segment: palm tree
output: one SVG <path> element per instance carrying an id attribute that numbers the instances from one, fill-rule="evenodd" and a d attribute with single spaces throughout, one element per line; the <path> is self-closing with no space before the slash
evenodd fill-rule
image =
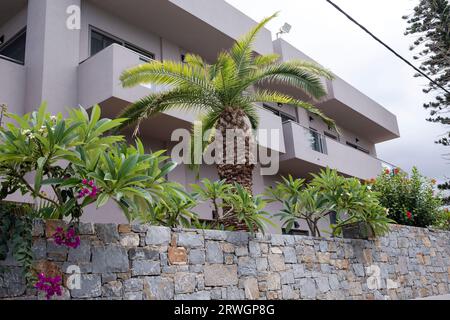
<path id="1" fill-rule="evenodd" d="M 328 124 L 334 127 L 334 122 L 309 103 L 295 99 L 291 96 L 266 88 L 273 83 L 283 84 L 299 88 L 308 94 L 311 98 L 318 99 L 327 94 L 321 82 L 321 77 L 332 79 L 331 73 L 314 63 L 299 60 L 282 62 L 277 54 L 261 55 L 254 54 L 252 47 L 258 33 L 276 14 L 266 18 L 233 45 L 230 50 L 219 53 L 217 60 L 214 64 L 208 64 L 199 55 L 187 54 L 184 62 L 164 61 L 154 61 L 126 70 L 121 76 L 123 87 L 132 87 L 141 84 L 163 85 L 170 87 L 167 91 L 151 94 L 138 101 L 127 108 L 120 117 L 129 119 L 125 125 L 137 122 L 136 133 L 142 120 L 169 109 L 183 109 L 201 112 L 202 131 L 213 130 L 223 138 L 223 155 L 234 151 L 234 141 L 230 144 L 225 137 L 227 129 L 243 132 L 246 144 L 245 157 L 243 162 L 235 156 L 232 163 L 216 163 L 220 179 L 232 184 L 236 181 L 251 192 L 254 163 L 248 146 L 253 140 L 253 130 L 258 129 L 257 103 L 278 103 L 287 104 L 302 108 L 321 117 Z M 202 147 L 207 148 L 207 143 Z M 211 139 L 210 143 L 216 140 Z"/>

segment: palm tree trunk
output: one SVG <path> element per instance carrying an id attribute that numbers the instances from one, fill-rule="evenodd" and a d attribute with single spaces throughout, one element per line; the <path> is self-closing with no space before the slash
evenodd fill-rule
<path id="1" fill-rule="evenodd" d="M 252 194 L 253 182 L 253 172 L 255 165 L 256 154 L 255 153 L 255 142 L 251 124 L 247 116 L 242 110 L 237 108 L 227 107 L 222 113 L 217 124 L 217 134 L 222 140 L 218 142 L 222 144 L 222 162 L 216 164 L 218 172 L 219 178 L 230 184 L 237 183 L 243 186 L 246 190 Z M 239 221 L 233 216 L 224 222 L 225 226 L 232 226 L 238 230 L 249 230 L 244 223 Z"/>

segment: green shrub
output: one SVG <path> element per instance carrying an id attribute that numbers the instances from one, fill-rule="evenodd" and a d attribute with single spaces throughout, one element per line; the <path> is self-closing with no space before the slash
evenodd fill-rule
<path id="1" fill-rule="evenodd" d="M 223 180 L 214 182 L 207 179 L 203 179 L 200 185 L 195 184 L 191 185 L 194 192 L 193 196 L 204 202 L 209 202 L 213 213 L 213 220 L 209 223 L 196 226 L 225 230 L 233 230 L 235 222 L 245 225 L 246 229 L 252 233 L 258 231 L 265 232 L 266 226 L 274 224 L 267 218 L 269 215 L 264 209 L 267 203 L 261 196 L 251 194 L 243 187 L 239 184 L 235 183 L 234 185 L 228 184 Z"/>
<path id="2" fill-rule="evenodd" d="M 394 222 L 388 218 L 386 211 L 380 204 L 375 193 L 355 178 L 346 178 L 338 174 L 336 170 L 328 168 L 316 175 L 312 173 L 313 179 L 306 185 L 304 179 L 294 179 L 290 176 L 277 184 L 275 188 L 269 188 L 265 191 L 269 201 L 277 201 L 283 204 L 283 209 L 274 216 L 280 217 L 284 227 L 288 230 L 292 228 L 296 219 L 301 219 L 306 221 L 312 236 L 320 236 L 321 232 L 318 228 L 319 221 L 329 216 L 332 212 L 336 213 L 337 223 L 331 226 L 334 236 L 341 235 L 343 227 L 360 222 L 365 223 L 373 232 L 374 236 L 381 236 L 389 231 L 389 223 Z"/>
<path id="3" fill-rule="evenodd" d="M 145 152 L 142 144 L 138 139 L 135 146 L 128 145 L 121 136 L 108 134 L 110 130 L 118 127 L 125 119 L 101 119 L 100 109 L 97 105 L 92 108 L 90 116 L 84 108 L 71 109 L 69 117 L 64 118 L 62 114 L 50 115 L 44 103 L 37 111 L 21 116 L 13 114 L 4 114 L 17 123 L 7 123 L 6 128 L 0 128 L 0 201 L 16 192 L 29 195 L 37 200 L 38 206 L 36 210 L 42 218 L 78 220 L 83 212 L 83 208 L 94 203 L 100 208 L 110 199 L 116 202 L 130 221 L 140 212 L 147 210 L 167 194 L 172 185 L 163 177 L 174 168 L 175 164 L 170 162 L 166 163 L 167 158 L 162 155 L 163 151 L 149 154 Z"/>
<path id="4" fill-rule="evenodd" d="M 420 174 L 417 168 L 413 168 L 410 178 L 405 171 L 397 169 L 391 171 L 386 169 L 376 179 L 372 180 L 368 183 L 376 193 L 381 204 L 388 209 L 389 217 L 399 224 L 420 227 L 426 227 L 435 225 L 439 216 L 441 210 L 442 202 L 441 198 L 435 194 L 434 189 L 435 181 L 428 179 Z"/>

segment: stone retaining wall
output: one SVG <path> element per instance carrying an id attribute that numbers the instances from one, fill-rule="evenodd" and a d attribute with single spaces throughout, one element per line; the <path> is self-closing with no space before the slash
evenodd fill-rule
<path id="1" fill-rule="evenodd" d="M 338 239 L 320 239 L 302 236 L 249 234 L 240 232 L 227 232 L 211 230 L 182 230 L 142 225 L 82 224 L 78 228 L 82 240 L 79 249 L 70 249 L 56 245 L 52 239 L 48 239 L 53 233 L 58 223 L 36 221 L 33 232 L 36 267 L 48 275 L 62 274 L 65 281 L 76 279 L 67 274 L 74 270 L 80 270 L 81 288 L 71 290 L 65 289 L 61 299 L 281 299 L 408 299 L 449 293 L 450 271 L 450 233 L 394 225 L 389 236 L 373 241 Z M 26 289 L 20 267 L 9 257 L 0 264 L 0 298 L 44 298 L 32 289 Z"/>

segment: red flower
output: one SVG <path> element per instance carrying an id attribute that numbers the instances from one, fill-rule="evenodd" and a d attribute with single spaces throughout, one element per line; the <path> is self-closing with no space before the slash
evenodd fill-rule
<path id="1" fill-rule="evenodd" d="M 385 174 L 390 174 L 390 170 L 389 169 L 385 169 Z"/>
<path id="2" fill-rule="evenodd" d="M 400 172 L 400 169 L 399 168 L 395 168 L 393 172 L 394 172 L 395 176 L 396 175 Z"/>
<path id="3" fill-rule="evenodd" d="M 432 179 L 431 182 L 434 186 L 437 182 L 436 179 Z"/>
<path id="4" fill-rule="evenodd" d="M 409 211 L 407 211 L 406 214 L 407 217 L 410 221 L 412 218 L 412 213 Z"/>

